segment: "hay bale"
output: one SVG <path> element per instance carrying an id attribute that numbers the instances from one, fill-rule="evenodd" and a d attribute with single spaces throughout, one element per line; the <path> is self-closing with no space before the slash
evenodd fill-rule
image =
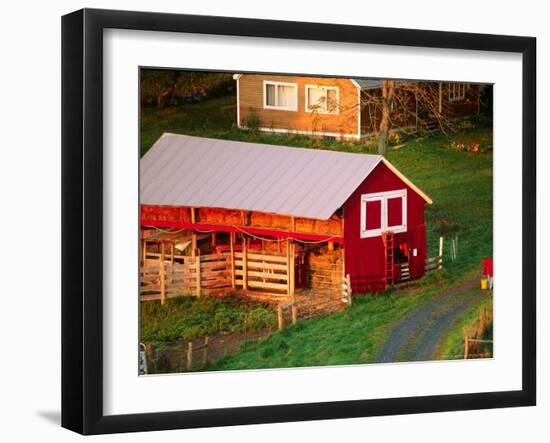
<path id="1" fill-rule="evenodd" d="M 241 224 L 241 212 L 239 211 L 234 211 L 226 210 L 224 216 L 224 223 L 230 225 L 234 225 Z"/>
<path id="2" fill-rule="evenodd" d="M 190 221 L 190 212 L 189 208 L 185 207 L 180 207 L 178 210 L 178 221 L 186 223 L 189 223 Z"/>
<path id="3" fill-rule="evenodd" d="M 271 216 L 271 224 L 272 228 L 277 229 L 282 229 L 287 230 L 291 229 L 291 217 L 273 214 Z"/>
<path id="4" fill-rule="evenodd" d="M 263 227 L 272 228 L 272 215 L 270 214 L 259 212 L 252 212 L 251 217 L 251 225 L 256 226 Z"/>
<path id="5" fill-rule="evenodd" d="M 295 221 L 296 227 L 296 231 L 299 232 L 314 232 L 315 226 L 315 222 L 313 219 L 301 218 L 297 218 Z"/>
<path id="6" fill-rule="evenodd" d="M 315 233 L 337 235 L 342 233 L 342 227 L 341 220 L 338 216 L 334 215 L 328 220 L 315 220 Z"/>
<path id="7" fill-rule="evenodd" d="M 200 222 L 212 223 L 217 224 L 223 224 L 224 222 L 225 211 L 227 211 L 223 209 L 205 208 L 199 208 L 198 213 L 199 218 Z"/>

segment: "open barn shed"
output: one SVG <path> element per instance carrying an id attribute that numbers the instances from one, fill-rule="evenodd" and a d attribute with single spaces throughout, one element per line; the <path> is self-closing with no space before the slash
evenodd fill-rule
<path id="1" fill-rule="evenodd" d="M 142 299 L 160 289 L 169 296 L 176 293 L 217 294 L 241 291 L 252 296 L 279 299 L 292 298 L 313 289 L 332 291 L 341 295 L 341 283 L 347 278 L 354 293 L 376 292 L 404 279 L 418 278 L 424 274 L 426 261 L 426 236 L 424 205 L 432 200 L 381 156 L 308 149 L 210 139 L 165 133 L 141 160 L 140 171 Z M 162 281 L 155 280 L 161 264 Z"/>

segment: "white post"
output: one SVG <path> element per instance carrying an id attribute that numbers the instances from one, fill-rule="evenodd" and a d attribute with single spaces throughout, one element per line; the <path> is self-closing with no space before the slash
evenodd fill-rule
<path id="1" fill-rule="evenodd" d="M 439 245 L 438 264 L 438 270 L 441 270 L 442 268 L 443 254 L 443 238 L 442 235 L 439 239 Z"/>

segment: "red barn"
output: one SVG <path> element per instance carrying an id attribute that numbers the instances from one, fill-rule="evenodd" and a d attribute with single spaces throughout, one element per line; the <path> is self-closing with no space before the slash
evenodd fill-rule
<path id="1" fill-rule="evenodd" d="M 146 266 L 153 260 L 195 268 L 196 287 L 191 283 L 181 283 L 198 291 L 236 289 L 273 294 L 290 295 L 307 288 L 340 285 L 343 277 L 349 276 L 354 293 L 375 292 L 403 279 L 416 278 L 424 275 L 427 255 L 424 205 L 433 201 L 382 156 L 297 148 L 201 138 L 182 135 L 164 134 L 140 161 L 140 182 L 142 265 Z"/>

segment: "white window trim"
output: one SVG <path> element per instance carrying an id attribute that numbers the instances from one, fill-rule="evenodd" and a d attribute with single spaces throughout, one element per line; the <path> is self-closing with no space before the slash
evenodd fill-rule
<path id="1" fill-rule="evenodd" d="M 448 83 L 448 101 L 451 102 L 460 101 L 465 99 L 466 93 L 466 83 Z"/>
<path id="2" fill-rule="evenodd" d="M 309 84 L 305 84 L 305 109 L 308 114 L 314 112 L 319 114 L 338 115 L 339 113 L 339 87 L 335 86 L 315 85 Z M 336 110 L 333 112 L 328 111 L 328 108 L 326 111 L 322 110 L 311 110 L 309 107 L 309 94 L 308 90 L 312 88 L 318 88 L 326 90 L 324 91 L 331 90 L 336 90 Z"/>
<path id="3" fill-rule="evenodd" d="M 401 190 L 389 191 L 376 193 L 362 194 L 361 197 L 361 212 L 360 235 L 361 238 L 375 237 L 380 235 L 384 232 L 402 233 L 407 231 L 407 192 L 406 188 Z M 399 196 L 402 200 L 402 225 L 388 226 L 387 223 L 387 200 L 393 198 L 398 198 Z M 366 228 L 367 224 L 366 205 L 369 201 L 381 201 L 380 222 L 380 228 L 367 230 Z"/>
<path id="4" fill-rule="evenodd" d="M 280 82 L 276 81 L 264 80 L 263 83 L 263 103 L 264 109 L 268 109 L 290 111 L 298 111 L 298 87 L 297 83 Z M 295 102 L 295 107 L 286 107 L 272 106 L 267 104 L 267 100 L 266 87 L 268 85 L 275 85 L 275 103 L 279 102 L 278 101 L 278 90 L 277 86 L 291 86 L 294 88 Z"/>

